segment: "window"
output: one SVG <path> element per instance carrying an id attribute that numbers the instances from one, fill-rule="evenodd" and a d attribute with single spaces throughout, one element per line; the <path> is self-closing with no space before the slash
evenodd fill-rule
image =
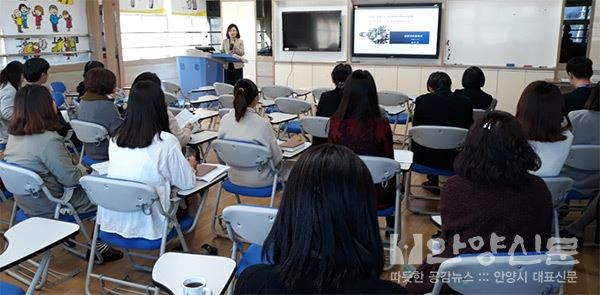
<path id="1" fill-rule="evenodd" d="M 215 3 L 219 6 L 219 1 L 207 1 L 207 16 L 172 15 L 168 10 L 166 15 L 161 15 L 130 13 L 121 13 L 120 23 L 121 29 L 121 40 L 123 51 L 123 61 L 146 59 L 165 58 L 184 55 L 185 51 L 199 45 L 208 45 L 216 47 L 220 46 L 221 24 L 219 16 L 215 16 Z M 170 7 L 168 0 L 165 7 Z"/>
<path id="2" fill-rule="evenodd" d="M 567 0 L 565 4 L 563 23 L 563 34 L 561 40 L 561 45 L 560 62 L 565 63 L 574 56 L 586 56 L 589 37 L 589 28 L 592 9 L 592 0 Z"/>
<path id="3" fill-rule="evenodd" d="M 272 34 L 271 21 L 272 23 L 271 10 L 271 0 L 256 0 L 256 12 L 257 20 L 256 18 L 257 44 L 257 55 L 262 56 L 272 56 L 272 43 L 271 38 Z"/>

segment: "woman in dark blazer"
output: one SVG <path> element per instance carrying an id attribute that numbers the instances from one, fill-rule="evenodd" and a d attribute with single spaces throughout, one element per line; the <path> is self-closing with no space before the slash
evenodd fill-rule
<path id="1" fill-rule="evenodd" d="M 348 76 L 352 73 L 352 69 L 350 65 L 345 63 L 342 63 L 335 66 L 331 73 L 332 81 L 335 85 L 335 89 L 328 91 L 322 93 L 319 99 L 319 102 L 317 107 L 316 116 L 327 117 L 331 117 L 337 110 L 339 105 L 342 98 L 342 94 L 343 86 Z M 326 143 L 328 138 L 313 137 L 313 145 L 318 144 Z"/>
<path id="2" fill-rule="evenodd" d="M 490 107 L 493 100 L 493 97 L 481 90 L 485 83 L 485 77 L 483 71 L 478 67 L 473 66 L 466 69 L 463 74 L 462 79 L 462 85 L 464 89 L 456 89 L 454 93 L 466 96 L 471 100 L 472 105 L 474 109 L 479 109 L 488 110 Z"/>

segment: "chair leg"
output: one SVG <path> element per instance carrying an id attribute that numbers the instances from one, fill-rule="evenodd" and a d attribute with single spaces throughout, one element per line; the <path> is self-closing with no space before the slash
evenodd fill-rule
<path id="1" fill-rule="evenodd" d="M 211 231 L 212 229 L 213 234 L 219 237 L 227 238 L 227 235 L 217 231 L 216 227 L 216 223 L 219 218 L 219 208 L 222 190 L 222 183 L 219 183 L 219 186 L 217 194 L 217 198 L 213 215 L 212 222 Z"/>
<path id="2" fill-rule="evenodd" d="M 235 194 L 236 200 L 238 204 L 242 204 L 239 194 Z"/>
<path id="3" fill-rule="evenodd" d="M 560 238 L 560 233 L 559 222 L 558 213 L 556 208 L 554 208 L 553 211 L 553 221 L 554 235 L 556 238 Z"/>
<path id="4" fill-rule="evenodd" d="M 85 147 L 82 143 L 82 147 L 81 152 L 79 158 L 79 163 L 81 166 L 83 158 L 85 150 Z"/>
<path id="5" fill-rule="evenodd" d="M 93 268 L 95 256 L 96 256 L 96 245 L 98 238 L 99 223 L 95 223 L 94 225 L 94 229 L 92 237 L 90 254 L 89 256 L 87 270 L 85 280 L 85 291 L 87 295 L 91 294 L 90 290 L 91 276 Z"/>
<path id="6" fill-rule="evenodd" d="M 33 292 L 36 288 L 37 282 L 41 279 L 43 275 L 47 273 L 49 262 L 51 256 L 51 252 L 49 249 L 44 255 L 41 261 L 38 266 L 38 268 L 27 290 L 26 294 L 29 295 L 33 294 Z"/>

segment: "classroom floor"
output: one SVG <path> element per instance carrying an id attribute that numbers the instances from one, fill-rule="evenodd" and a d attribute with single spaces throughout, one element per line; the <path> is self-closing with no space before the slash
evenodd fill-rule
<path id="1" fill-rule="evenodd" d="M 578 277 L 574 283 L 566 284 L 565 294 L 600 294 L 600 278 L 599 269 L 600 255 L 598 247 L 585 247 L 574 257 L 581 262 L 574 267 Z M 58 246 L 53 251 L 54 256 L 51 262 L 51 267 L 56 270 L 67 272 L 79 269 L 79 274 L 59 284 L 49 284 L 38 294 L 84 294 L 85 274 L 87 262 L 70 254 Z M 218 248 L 219 255 L 229 257 L 231 253 L 231 243 L 228 239 L 216 237 L 211 231 L 211 219 L 216 200 L 217 185 L 209 190 L 208 199 L 204 208 L 198 225 L 195 231 L 195 242 L 191 245 L 193 253 L 204 253 L 200 246 L 206 243 Z M 413 234 L 422 234 L 425 241 L 438 230 L 430 220 L 429 216 L 413 214 L 406 207 L 406 201 L 402 203 L 402 236 L 401 245 L 406 244 L 410 249 L 414 246 Z M 119 261 L 108 263 L 104 265 L 94 267 L 94 271 L 122 279 L 126 277 L 130 280 L 147 284 L 152 283 L 150 274 L 133 270 L 126 258 Z M 402 266 L 397 266 L 390 272 L 385 272 L 383 276 L 387 279 L 391 279 L 402 284 Z M 413 202 L 411 206 L 434 211 L 437 205 L 435 201 Z M 235 204 L 235 197 L 230 194 L 223 192 L 221 208 L 225 205 Z M 268 199 L 242 198 L 242 202 L 251 204 L 268 205 Z M 0 204 L 0 219 L 7 219 L 10 212 L 8 204 Z M 25 289 L 27 288 L 2 272 L 0 279 L 19 285 Z M 424 176 L 418 175 L 413 178 L 412 184 L 419 184 L 425 180 Z M 93 280 L 92 291 L 95 295 L 99 293 L 99 283 Z M 593 241 L 593 228 L 588 230 L 587 241 Z M 214 151 L 210 152 L 208 162 L 216 162 Z M 92 223 L 86 224 L 91 231 Z M 278 201 L 282 194 L 278 193 Z M 571 220 L 575 215 L 567 217 Z M 428 253 L 424 245 L 424 253 Z M 171 249 L 177 245 L 170 245 Z M 382 219 L 380 224 L 385 225 Z"/>

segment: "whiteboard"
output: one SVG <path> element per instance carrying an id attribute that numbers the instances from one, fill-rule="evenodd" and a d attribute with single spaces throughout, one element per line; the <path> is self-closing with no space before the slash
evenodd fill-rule
<path id="1" fill-rule="evenodd" d="M 446 49 L 444 53 L 444 64 L 453 64 L 492 66 L 506 66 L 512 64 L 517 67 L 528 65 L 552 68 L 556 66 L 558 46 L 561 31 L 561 18 L 562 0 L 447 0 Z"/>

